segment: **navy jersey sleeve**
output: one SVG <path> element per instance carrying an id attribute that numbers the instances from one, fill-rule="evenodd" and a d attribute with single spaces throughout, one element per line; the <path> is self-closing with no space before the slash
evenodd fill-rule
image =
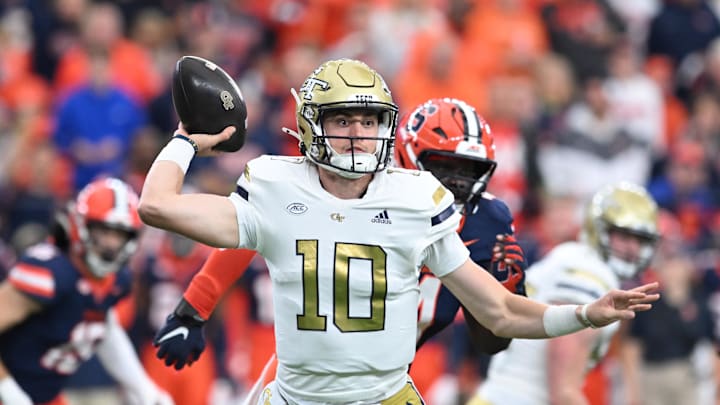
<path id="1" fill-rule="evenodd" d="M 501 200 L 496 198 L 488 193 L 484 193 L 481 199 L 478 201 L 477 208 L 473 214 L 466 216 L 464 224 L 460 232 L 461 237 L 470 251 L 471 260 L 488 269 L 492 256 L 492 249 L 496 241 L 496 235 L 501 234 L 514 234 L 513 217 L 507 205 Z"/>
<path id="2" fill-rule="evenodd" d="M 485 268 L 490 269 L 490 261 L 492 257 L 492 249 L 496 242 L 496 234 L 514 234 L 513 219 L 509 209 L 505 203 L 485 192 L 478 202 L 477 209 L 473 214 L 466 216 L 460 234 L 461 238 L 470 251 L 470 256 L 472 260 Z M 421 275 L 420 279 L 421 301 L 418 326 L 421 332 L 418 342 L 418 347 L 452 323 L 455 319 L 460 306 L 459 301 L 453 296 L 451 292 L 432 277 Z"/>
<path id="3" fill-rule="evenodd" d="M 42 244 L 31 247 L 11 269 L 7 279 L 16 289 L 44 305 L 50 305 L 58 301 L 73 288 L 76 274 L 68 260 L 60 254 L 56 247 L 48 244 Z"/>

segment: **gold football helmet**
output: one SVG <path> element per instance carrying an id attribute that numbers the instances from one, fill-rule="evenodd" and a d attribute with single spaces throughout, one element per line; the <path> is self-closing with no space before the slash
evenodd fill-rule
<path id="1" fill-rule="evenodd" d="M 346 59 L 339 59 L 326 62 L 317 68 L 304 82 L 298 92 L 291 90 L 296 102 L 296 114 L 298 133 L 285 127 L 283 131 L 298 138 L 301 153 L 320 166 L 348 178 L 358 178 L 365 174 L 380 171 L 386 168 L 391 157 L 397 120 L 398 109 L 384 80 L 378 73 L 364 63 L 356 60 Z M 373 137 L 377 142 L 374 153 L 357 153 L 341 154 L 332 149 L 328 141 L 333 135 L 324 133 L 322 123 L 323 115 L 330 110 L 361 109 L 378 111 L 379 129 L 377 137 Z"/>
<path id="2" fill-rule="evenodd" d="M 654 253 L 659 236 L 658 227 L 658 208 L 654 200 L 643 187 L 626 182 L 622 182 L 617 184 L 608 186 L 597 192 L 592 198 L 587 208 L 581 234 L 581 239 L 596 249 L 618 276 L 622 278 L 631 278 L 647 267 Z M 610 246 L 610 234 L 613 230 L 636 237 L 641 243 L 640 251 L 635 260 L 629 261 L 614 254 Z"/>

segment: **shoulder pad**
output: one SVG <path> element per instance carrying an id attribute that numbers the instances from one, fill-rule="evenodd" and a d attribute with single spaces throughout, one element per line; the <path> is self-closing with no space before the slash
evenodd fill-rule
<path id="1" fill-rule="evenodd" d="M 35 262 L 47 262 L 60 257 L 61 256 L 60 251 L 55 245 L 48 243 L 41 243 L 32 246 L 27 249 L 24 253 L 24 259 Z"/>
<path id="2" fill-rule="evenodd" d="M 255 180 L 261 178 L 269 179 L 278 178 L 285 178 L 288 173 L 295 173 L 299 172 L 295 166 L 290 167 L 288 164 L 297 165 L 305 162 L 305 157 L 283 156 L 278 156 L 262 155 L 247 162 L 243 173 L 238 179 L 237 184 L 245 183 L 251 183 Z"/>
<path id="3" fill-rule="evenodd" d="M 66 256 L 54 245 L 47 243 L 42 243 L 28 248 L 22 257 L 11 269 L 8 275 L 8 279 L 17 289 L 42 302 L 49 302 L 56 297 L 63 294 L 72 287 L 79 273 Z"/>

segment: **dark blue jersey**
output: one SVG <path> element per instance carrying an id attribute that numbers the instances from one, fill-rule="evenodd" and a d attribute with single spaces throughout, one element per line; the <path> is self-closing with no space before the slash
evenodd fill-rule
<path id="1" fill-rule="evenodd" d="M 35 403 L 49 402 L 59 394 L 69 376 L 85 361 L 91 357 L 105 333 L 107 312 L 122 298 L 129 294 L 131 286 L 131 275 L 126 268 L 102 280 L 96 280 L 84 277 L 66 255 L 50 244 L 40 244 L 30 248 L 9 273 L 7 281 L 24 294 L 41 304 L 43 309 L 0 335 L 0 357 L 12 376 Z"/>
<path id="2" fill-rule="evenodd" d="M 461 226 L 460 235 L 470 252 L 470 258 L 484 268 L 489 269 L 492 256 L 492 250 L 498 234 L 514 234 L 513 219 L 509 209 L 505 203 L 488 193 L 483 193 L 477 204 L 477 209 L 474 214 L 465 216 L 464 221 Z M 420 335 L 417 343 L 418 347 L 452 323 L 460 307 L 460 303 L 447 288 L 445 288 L 435 276 L 428 272 L 423 272 L 420 277 L 421 302 L 418 312 L 418 326 Z"/>

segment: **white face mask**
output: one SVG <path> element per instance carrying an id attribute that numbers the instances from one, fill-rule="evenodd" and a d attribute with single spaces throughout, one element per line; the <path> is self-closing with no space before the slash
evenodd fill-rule
<path id="1" fill-rule="evenodd" d="M 614 256 L 609 256 L 606 262 L 608 265 L 620 278 L 627 279 L 633 278 L 640 270 L 638 265 L 634 263 L 623 260 Z"/>
<path id="2" fill-rule="evenodd" d="M 380 141 L 376 141 L 376 149 L 375 153 L 363 153 L 357 152 L 346 154 L 338 154 L 330 145 L 327 141 L 326 146 L 330 155 L 329 160 L 331 167 L 338 168 L 336 172 L 343 177 L 352 179 L 361 177 L 368 173 L 376 172 L 379 163 L 377 157 Z"/>
<path id="3" fill-rule="evenodd" d="M 137 242 L 133 239 L 125 243 L 113 260 L 106 260 L 96 253 L 89 249 L 85 256 L 85 260 L 89 271 L 95 276 L 101 278 L 105 277 L 120 270 L 127 262 L 137 249 Z"/>
<path id="4" fill-rule="evenodd" d="M 620 278 L 627 279 L 633 278 L 643 271 L 648 266 L 654 252 L 654 245 L 644 244 L 643 245 L 638 253 L 637 259 L 634 261 L 627 261 L 613 255 L 612 252 L 608 252 L 607 263 Z"/>

